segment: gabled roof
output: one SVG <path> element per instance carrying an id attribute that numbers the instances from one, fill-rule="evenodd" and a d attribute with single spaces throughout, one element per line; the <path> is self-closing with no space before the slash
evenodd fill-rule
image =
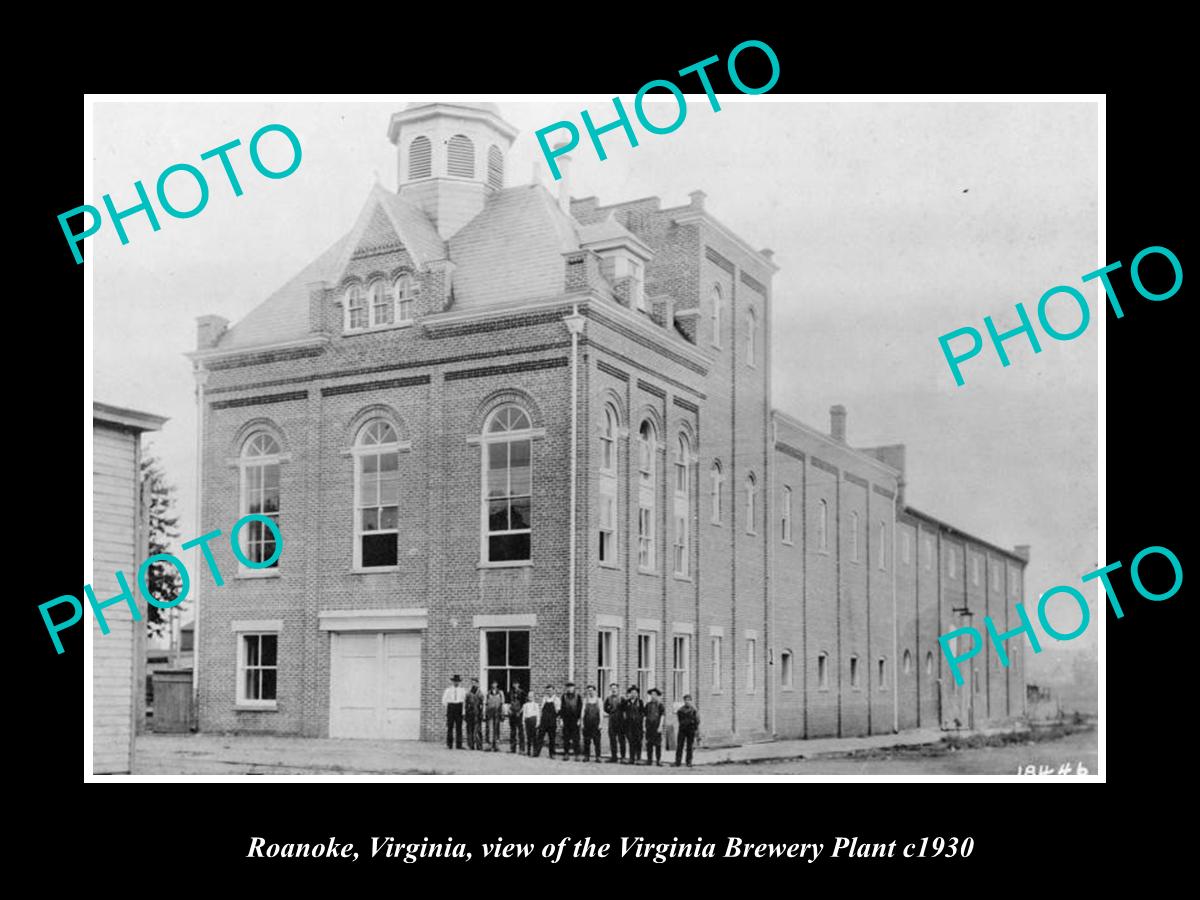
<path id="1" fill-rule="evenodd" d="M 445 245 L 430 221 L 423 212 L 376 184 L 370 191 L 353 228 L 328 249 L 255 308 L 223 335 L 218 345 L 221 350 L 304 338 L 309 335 L 309 284 L 315 282 L 336 283 L 344 274 L 354 252 L 365 243 L 377 242 L 390 231 L 405 247 L 417 266 L 445 257 Z"/>

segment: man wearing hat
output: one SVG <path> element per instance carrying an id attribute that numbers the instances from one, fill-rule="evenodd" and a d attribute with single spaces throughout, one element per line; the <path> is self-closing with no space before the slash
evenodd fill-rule
<path id="1" fill-rule="evenodd" d="M 624 699 L 619 696 L 617 683 L 611 683 L 609 696 L 605 699 L 603 708 L 606 716 L 610 747 L 610 763 L 618 763 L 618 745 L 620 753 L 620 759 L 624 761 L 626 750 L 626 741 L 622 715 Z"/>
<path id="2" fill-rule="evenodd" d="M 661 756 L 662 746 L 661 725 L 666 712 L 665 707 L 661 700 L 661 693 L 657 687 L 651 687 L 648 692 L 650 698 L 644 705 L 645 738 L 647 757 L 647 765 L 655 764 L 661 766 Z"/>
<path id="3" fill-rule="evenodd" d="M 640 757 L 642 745 L 644 709 L 644 703 L 640 698 L 640 689 L 635 685 L 631 685 L 628 690 L 623 704 L 622 715 L 629 755 L 627 762 L 636 765 Z"/>
<path id="4" fill-rule="evenodd" d="M 542 746 L 548 741 L 550 758 L 555 759 L 555 743 L 558 711 L 561 703 L 561 698 L 555 693 L 553 685 L 549 684 L 542 698 L 537 737 L 537 747 L 534 756 L 540 756 Z"/>
<path id="5" fill-rule="evenodd" d="M 465 691 L 461 685 L 461 677 L 455 673 L 450 680 L 450 684 L 444 691 L 442 701 L 446 708 L 447 744 L 447 749 L 462 749 L 462 731 Z"/>
<path id="6" fill-rule="evenodd" d="M 692 696 L 688 694 L 683 697 L 683 704 L 676 712 L 678 719 L 678 737 L 674 767 L 679 767 L 684 753 L 684 748 L 686 743 L 686 761 L 688 767 L 692 767 L 693 743 L 699 727 L 700 721 L 698 711 L 692 704 Z"/>
<path id="7" fill-rule="evenodd" d="M 561 698 L 559 713 L 562 724 L 562 736 L 563 756 L 564 760 L 569 759 L 573 752 L 575 760 L 579 760 L 580 751 L 579 730 L 579 722 L 582 712 L 582 698 L 575 690 L 575 685 L 574 681 L 567 681 L 565 693 Z"/>
<path id="8" fill-rule="evenodd" d="M 465 716 L 468 735 L 468 748 L 472 750 L 483 750 L 482 728 L 483 708 L 483 695 L 480 689 L 478 677 L 473 677 L 471 687 L 465 698 Z"/>
<path id="9" fill-rule="evenodd" d="M 521 753 L 526 754 L 526 731 L 523 727 L 524 714 L 523 708 L 528 698 L 520 682 L 513 681 L 508 697 L 510 736 L 510 752 L 516 753 L 519 747 Z"/>
<path id="10" fill-rule="evenodd" d="M 594 746 L 595 754 L 595 762 L 601 762 L 600 735 L 602 705 L 593 685 L 587 685 L 586 690 L 586 696 L 583 702 L 582 727 L 583 735 L 583 759 L 586 763 L 590 757 L 590 751 Z"/>

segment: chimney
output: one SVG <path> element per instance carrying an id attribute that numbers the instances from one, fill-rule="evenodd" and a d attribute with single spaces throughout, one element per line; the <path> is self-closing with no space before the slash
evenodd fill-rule
<path id="1" fill-rule="evenodd" d="M 568 153 L 557 157 L 556 161 L 561 175 L 558 186 L 558 205 L 565 215 L 570 215 L 570 177 L 571 157 Z M 552 149 L 556 152 L 567 145 L 559 143 Z"/>
<path id="2" fill-rule="evenodd" d="M 1015 545 L 1013 549 L 1014 554 L 1026 562 L 1028 562 L 1030 558 L 1030 545 Z"/>
<path id="3" fill-rule="evenodd" d="M 229 323 L 227 319 L 217 315 L 206 315 L 197 318 L 197 350 L 214 348 L 227 329 Z"/>
<path id="4" fill-rule="evenodd" d="M 703 210 L 706 197 L 706 193 L 700 190 L 697 190 L 689 193 L 691 207 L 697 210 Z"/>
<path id="5" fill-rule="evenodd" d="M 830 433 L 832 438 L 837 441 L 844 444 L 846 441 L 846 420 L 847 414 L 844 406 L 839 404 L 831 407 L 830 412 L 831 428 Z"/>
<path id="6" fill-rule="evenodd" d="M 763 248 L 758 252 L 769 261 L 773 261 L 774 251 L 769 248 Z"/>

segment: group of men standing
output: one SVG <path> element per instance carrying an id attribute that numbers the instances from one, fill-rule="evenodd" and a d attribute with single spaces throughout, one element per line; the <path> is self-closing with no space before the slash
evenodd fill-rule
<path id="1" fill-rule="evenodd" d="M 647 765 L 662 765 L 662 730 L 667 711 L 657 687 L 648 689 L 649 700 L 641 701 L 639 688 L 632 684 L 622 698 L 617 683 L 609 685 L 609 695 L 602 703 L 593 685 L 587 685 L 583 696 L 577 693 L 574 682 L 568 682 L 561 697 L 550 683 L 539 701 L 515 682 L 507 696 L 494 681 L 485 695 L 480 689 L 478 678 L 473 678 L 470 690 L 463 689 L 460 676 L 454 675 L 443 696 L 447 719 L 447 747 L 462 749 L 462 729 L 466 722 L 468 749 L 499 751 L 501 721 L 508 719 L 510 752 L 538 757 L 547 745 L 550 758 L 556 758 L 556 740 L 561 722 L 561 755 L 564 760 L 572 758 L 585 761 L 601 762 L 601 716 L 607 718 L 611 763 L 638 764 L 644 743 Z M 694 741 L 699 727 L 699 714 L 688 693 L 675 713 L 678 720 L 675 766 L 679 767 L 686 755 L 686 766 L 692 767 Z"/>

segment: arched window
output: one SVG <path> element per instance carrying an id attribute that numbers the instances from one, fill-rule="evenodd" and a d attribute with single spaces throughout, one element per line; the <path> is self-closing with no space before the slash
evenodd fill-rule
<path id="1" fill-rule="evenodd" d="M 933 657 L 932 652 L 927 652 L 925 659 L 925 670 L 927 675 L 933 675 L 934 668 L 933 665 Z"/>
<path id="2" fill-rule="evenodd" d="M 878 528 L 878 568 L 881 570 L 886 570 L 886 559 L 887 535 L 886 520 L 880 520 Z"/>
<path id="3" fill-rule="evenodd" d="M 849 519 L 850 541 L 850 559 L 855 562 L 859 561 L 859 516 L 857 512 L 851 512 Z"/>
<path id="4" fill-rule="evenodd" d="M 398 278 L 394 284 L 393 290 L 396 312 L 396 320 L 401 323 L 412 321 L 414 316 L 414 305 L 419 293 L 419 287 L 416 281 L 410 276 L 405 275 Z"/>
<path id="5" fill-rule="evenodd" d="M 375 327 L 393 324 L 395 319 L 395 304 L 393 292 L 388 290 L 383 280 L 377 280 L 370 285 L 368 294 L 370 303 L 370 318 L 371 326 Z"/>
<path id="6" fill-rule="evenodd" d="M 249 436 L 243 445 L 240 463 L 241 484 L 240 488 L 241 500 L 240 507 L 243 515 L 255 514 L 268 517 L 278 525 L 280 516 L 280 447 L 275 438 L 265 431 L 257 431 Z M 278 568 L 278 555 L 275 537 L 269 526 L 259 520 L 252 520 L 240 531 L 241 549 L 245 558 L 256 564 L 272 560 L 269 565 L 255 566 L 261 569 Z"/>
<path id="7" fill-rule="evenodd" d="M 752 368 L 756 366 L 756 348 L 757 326 L 757 319 L 755 311 L 752 308 L 747 311 L 746 318 L 746 343 L 745 347 L 746 359 L 746 365 Z"/>
<path id="8" fill-rule="evenodd" d="M 912 656 L 910 651 L 906 649 L 902 657 L 903 671 L 905 675 L 911 674 L 912 668 Z"/>
<path id="9" fill-rule="evenodd" d="M 346 323 L 347 330 L 363 329 L 369 327 L 370 313 L 364 293 L 360 285 L 352 284 L 347 289 L 345 297 Z"/>
<path id="10" fill-rule="evenodd" d="M 648 420 L 643 420 L 639 429 L 639 446 L 638 539 L 639 569 L 652 570 L 656 568 L 655 551 L 655 515 L 656 506 L 655 469 L 657 449 L 657 438 L 653 424 Z"/>
<path id="11" fill-rule="evenodd" d="M 780 659 L 780 676 L 782 689 L 787 690 L 792 690 L 794 685 L 793 678 L 793 654 L 790 649 L 786 649 L 781 652 Z"/>
<path id="12" fill-rule="evenodd" d="M 820 652 L 817 657 L 817 686 L 819 690 L 828 690 L 829 686 L 828 679 L 828 654 L 825 652 Z"/>
<path id="13" fill-rule="evenodd" d="M 780 504 L 781 508 L 780 514 L 781 534 L 781 540 L 785 543 L 792 544 L 792 490 L 788 485 L 783 488 Z"/>
<path id="14" fill-rule="evenodd" d="M 817 521 L 816 525 L 817 533 L 817 549 L 822 552 L 828 552 L 828 505 L 826 500 L 820 499 L 817 505 Z"/>
<path id="15" fill-rule="evenodd" d="M 746 476 L 745 487 L 746 497 L 745 501 L 746 505 L 746 532 L 752 534 L 756 533 L 756 527 L 757 517 L 756 513 L 757 501 L 757 483 L 755 474 L 751 473 Z"/>
<path id="16" fill-rule="evenodd" d="M 494 145 L 489 148 L 487 160 L 488 160 L 488 183 L 490 187 L 499 190 L 503 188 L 504 176 L 504 161 L 503 152 L 496 146 Z"/>
<path id="17" fill-rule="evenodd" d="M 719 284 L 713 284 L 711 292 L 711 341 L 714 346 L 721 347 L 721 342 L 722 310 L 723 302 L 722 292 Z"/>
<path id="18" fill-rule="evenodd" d="M 473 178 L 475 173 L 474 145 L 467 136 L 459 134 L 450 138 L 447 145 L 447 174 L 454 177 Z"/>
<path id="19" fill-rule="evenodd" d="M 689 493 L 688 465 L 690 457 L 690 445 L 686 435 L 680 434 L 678 438 L 674 463 L 674 502 L 673 506 L 674 522 L 674 571 L 677 576 L 688 576 L 690 502 Z"/>
<path id="20" fill-rule="evenodd" d="M 432 148 L 430 140 L 424 136 L 418 136 L 411 141 L 409 147 L 409 169 L 408 174 L 409 180 L 432 177 Z"/>
<path id="21" fill-rule="evenodd" d="M 656 565 L 655 554 L 656 487 L 655 478 L 657 447 L 657 438 L 653 424 L 648 420 L 644 420 L 639 429 L 639 502 L 638 525 L 639 567 L 646 569 L 654 569 Z"/>
<path id="22" fill-rule="evenodd" d="M 599 499 L 600 507 L 599 540 L 599 562 L 607 564 L 615 564 L 617 557 L 617 543 L 619 519 L 617 515 L 618 447 L 617 443 L 619 431 L 617 412 L 607 403 L 603 410 L 600 444 Z"/>
<path id="23" fill-rule="evenodd" d="M 531 560 L 531 451 L 532 443 L 531 424 L 528 414 L 514 403 L 498 407 L 489 417 L 482 436 L 484 537 L 482 555 L 484 563 L 509 563 Z"/>
<path id="24" fill-rule="evenodd" d="M 877 660 L 877 682 L 879 691 L 887 691 L 887 666 L 886 657 L 881 656 Z"/>
<path id="25" fill-rule="evenodd" d="M 853 689 L 860 689 L 860 683 L 859 660 L 858 655 L 851 655 L 849 659 L 849 669 L 850 687 Z"/>
<path id="26" fill-rule="evenodd" d="M 354 563 L 355 568 L 367 569 L 398 566 L 398 526 L 400 482 L 399 461 L 399 440 L 393 425 L 382 419 L 375 419 L 365 424 L 359 432 L 353 452 L 355 459 L 355 489 L 356 505 Z"/>
<path id="27" fill-rule="evenodd" d="M 714 461 L 710 469 L 710 493 L 711 523 L 720 525 L 722 513 L 722 506 L 721 502 L 723 478 L 723 473 L 719 461 Z"/>

